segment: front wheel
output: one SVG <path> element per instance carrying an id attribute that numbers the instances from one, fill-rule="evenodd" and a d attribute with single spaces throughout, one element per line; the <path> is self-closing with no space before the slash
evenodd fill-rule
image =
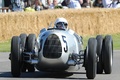
<path id="1" fill-rule="evenodd" d="M 19 77 L 21 74 L 21 58 L 20 45 L 20 38 L 18 36 L 14 36 L 12 39 L 11 44 L 11 72 L 13 77 Z"/>
<path id="2" fill-rule="evenodd" d="M 95 38 L 90 38 L 88 42 L 88 47 L 87 45 L 88 53 L 88 54 L 86 66 L 86 75 L 88 79 L 94 79 L 96 75 L 96 66 L 97 68 L 96 61 L 96 54 L 97 42 Z"/>

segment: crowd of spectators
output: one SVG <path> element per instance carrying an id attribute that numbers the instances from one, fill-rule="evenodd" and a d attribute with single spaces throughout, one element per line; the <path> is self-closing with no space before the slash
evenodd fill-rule
<path id="1" fill-rule="evenodd" d="M 43 5 L 42 0 L 7 0 L 10 1 L 6 3 L 8 3 L 7 5 L 11 11 L 15 12 L 16 11 L 38 11 L 48 9 L 65 8 L 63 9 L 70 8 L 80 9 L 83 8 L 97 7 L 104 8 L 120 8 L 120 1 L 118 0 L 61 0 L 63 1 L 57 0 L 46 0 L 46 4 L 44 4 Z"/>

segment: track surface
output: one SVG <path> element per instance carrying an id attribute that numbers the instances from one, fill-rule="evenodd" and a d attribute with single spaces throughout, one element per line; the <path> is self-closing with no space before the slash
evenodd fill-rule
<path id="1" fill-rule="evenodd" d="M 0 80 L 25 80 L 23 79 L 28 80 L 87 80 L 86 75 L 86 73 L 83 67 L 80 67 L 82 68 L 78 71 L 73 73 L 75 74 L 69 73 L 50 73 L 40 72 L 36 70 L 36 72 L 32 73 L 22 73 L 21 77 L 19 78 L 13 78 L 10 71 L 11 71 L 11 69 L 10 60 L 8 59 L 9 53 L 4 53 L 0 52 Z M 95 79 L 93 80 L 120 80 L 120 50 L 116 50 L 115 49 L 114 54 L 113 69 L 112 74 L 97 74 Z"/>

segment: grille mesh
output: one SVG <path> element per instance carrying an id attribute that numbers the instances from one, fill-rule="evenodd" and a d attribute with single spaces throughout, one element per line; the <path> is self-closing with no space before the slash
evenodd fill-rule
<path id="1" fill-rule="evenodd" d="M 43 50 L 43 56 L 47 58 L 59 58 L 60 57 L 62 53 L 62 49 L 60 41 L 57 35 L 53 34 L 49 36 L 48 37 L 45 42 Z"/>

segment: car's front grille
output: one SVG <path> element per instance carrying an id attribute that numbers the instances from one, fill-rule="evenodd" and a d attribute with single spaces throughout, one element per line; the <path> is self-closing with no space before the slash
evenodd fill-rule
<path id="1" fill-rule="evenodd" d="M 45 42 L 43 50 L 43 56 L 47 58 L 59 58 L 61 56 L 62 52 L 61 42 L 60 41 L 57 35 L 53 34 L 52 34 L 49 36 L 48 37 Z"/>

